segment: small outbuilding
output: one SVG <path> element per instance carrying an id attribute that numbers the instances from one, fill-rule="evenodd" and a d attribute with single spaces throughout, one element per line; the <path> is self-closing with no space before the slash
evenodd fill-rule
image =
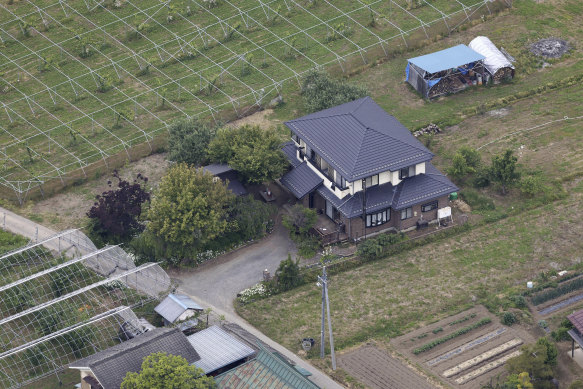
<path id="1" fill-rule="evenodd" d="M 242 183 L 239 181 L 237 173 L 234 169 L 227 164 L 223 163 L 215 163 L 203 167 L 203 171 L 211 174 L 217 178 L 215 179 L 220 179 L 224 182 L 227 182 L 227 186 L 230 191 L 237 196 L 243 196 L 248 194 L 248 192 Z"/>
<path id="2" fill-rule="evenodd" d="M 473 50 L 465 45 L 461 44 L 440 51 L 409 59 L 406 68 L 406 81 L 414 87 L 423 97 L 431 99 L 439 96 L 460 91 L 471 85 L 481 84 L 484 77 L 484 71 L 483 62 L 485 58 L 483 55 Z"/>
<path id="3" fill-rule="evenodd" d="M 514 77 L 515 68 L 512 64 L 510 59 L 500 50 L 498 49 L 490 39 L 484 36 L 478 36 L 469 43 L 469 47 L 485 57 L 483 62 L 486 70 L 491 77 L 494 83 L 498 83 L 503 80 L 510 79 Z"/>
<path id="4" fill-rule="evenodd" d="M 198 312 L 202 312 L 203 308 L 201 307 L 188 296 L 176 294 L 169 294 L 163 301 L 154 308 L 154 311 L 163 317 L 165 325 L 173 324 L 173 323 L 186 320 L 193 316 Z"/>

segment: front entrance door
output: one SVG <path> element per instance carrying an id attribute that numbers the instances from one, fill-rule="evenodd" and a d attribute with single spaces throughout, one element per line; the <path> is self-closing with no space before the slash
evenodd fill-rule
<path id="1" fill-rule="evenodd" d="M 333 220 L 334 218 L 333 211 L 333 207 L 332 203 L 326 200 L 326 214 L 329 218 Z"/>

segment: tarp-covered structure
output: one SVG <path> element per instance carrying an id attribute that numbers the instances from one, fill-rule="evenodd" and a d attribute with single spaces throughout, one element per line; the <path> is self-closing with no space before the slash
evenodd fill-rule
<path id="1" fill-rule="evenodd" d="M 490 39 L 484 36 L 478 36 L 469 43 L 470 48 L 484 56 L 485 58 L 483 62 L 486 69 L 493 78 L 494 82 L 499 82 L 501 79 L 514 77 L 514 67 L 511 62 L 493 43 Z"/>
<path id="2" fill-rule="evenodd" d="M 465 88 L 466 84 L 457 77 L 459 75 L 464 75 L 474 71 L 483 72 L 483 61 L 485 57 L 465 45 L 461 44 L 440 51 L 409 59 L 406 68 L 406 81 L 408 82 L 425 97 L 429 98 L 438 96 L 439 94 L 451 93 L 459 90 Z M 442 88 L 435 87 L 443 82 Z M 436 90 L 443 91 L 436 93 Z"/>

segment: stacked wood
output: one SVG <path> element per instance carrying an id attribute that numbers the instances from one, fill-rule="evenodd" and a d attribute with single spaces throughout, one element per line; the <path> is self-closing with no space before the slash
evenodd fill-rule
<path id="1" fill-rule="evenodd" d="M 426 134 L 437 134 L 441 132 L 441 130 L 436 124 L 430 123 L 429 125 L 414 132 L 413 135 L 416 137 Z"/>
<path id="2" fill-rule="evenodd" d="M 508 67 L 507 67 L 499 69 L 492 77 L 495 83 L 498 83 L 503 80 L 507 79 L 511 79 L 512 77 L 513 70 Z"/>
<path id="3" fill-rule="evenodd" d="M 430 98 L 438 96 L 449 93 L 454 93 L 464 88 L 464 84 L 456 76 L 452 77 L 445 77 L 440 80 L 437 84 L 433 86 L 429 92 L 428 98 Z"/>

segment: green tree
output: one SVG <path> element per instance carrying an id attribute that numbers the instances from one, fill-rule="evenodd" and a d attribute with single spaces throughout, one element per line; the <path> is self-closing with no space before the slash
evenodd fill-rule
<path id="1" fill-rule="evenodd" d="M 546 338 L 540 338 L 536 343 L 528 345 L 522 346 L 522 352 L 519 356 L 512 358 L 508 361 L 506 366 L 508 371 L 512 374 L 520 375 L 522 373 L 527 372 L 535 389 L 541 389 L 550 388 L 550 380 L 553 376 L 553 369 L 557 363 L 557 350 L 555 345 Z"/>
<path id="2" fill-rule="evenodd" d="M 468 146 L 462 146 L 458 151 L 464 158 L 466 162 L 469 167 L 475 169 L 475 170 L 479 168 L 481 163 L 481 157 L 478 151 Z"/>
<path id="3" fill-rule="evenodd" d="M 291 289 L 301 284 L 302 280 L 299 265 L 299 259 L 293 261 L 290 254 L 288 254 L 288 259 L 281 261 L 276 271 L 275 276 L 277 287 L 280 291 L 286 291 Z"/>
<path id="4" fill-rule="evenodd" d="M 507 150 L 501 155 L 497 155 L 492 158 L 492 164 L 490 172 L 492 181 L 500 184 L 502 188 L 502 193 L 506 195 L 507 187 L 517 182 L 520 178 L 520 174 L 517 170 L 517 164 L 518 158 L 514 156 L 512 150 Z"/>
<path id="5" fill-rule="evenodd" d="M 221 180 L 214 180 L 214 176 L 192 167 L 182 163 L 172 166 L 162 180 L 157 192 L 153 198 L 148 213 L 149 222 L 147 229 L 156 238 L 164 244 L 171 254 L 183 257 L 191 253 L 226 231 L 228 224 L 226 216 L 228 205 L 233 196 Z"/>
<path id="6" fill-rule="evenodd" d="M 182 162 L 195 166 L 205 165 L 208 161 L 207 147 L 216 134 L 217 128 L 209 123 L 204 122 L 194 118 L 175 122 L 170 126 L 168 142 L 168 157 L 171 161 Z"/>
<path id="7" fill-rule="evenodd" d="M 448 170 L 448 174 L 450 174 L 454 179 L 458 180 L 462 179 L 469 174 L 474 172 L 474 169 L 468 165 L 466 160 L 463 155 L 458 151 L 453 158 L 451 167 Z"/>
<path id="8" fill-rule="evenodd" d="M 290 231 L 290 234 L 295 233 L 295 234 L 306 235 L 313 226 L 314 226 L 317 219 L 317 214 L 315 210 L 307 208 L 299 204 L 295 204 L 294 206 L 290 208 L 289 212 L 283 216 L 282 224 Z"/>
<path id="9" fill-rule="evenodd" d="M 245 181 L 252 184 L 258 184 L 279 178 L 284 172 L 288 165 L 287 161 L 281 149 L 282 141 L 274 130 L 264 130 L 257 126 L 244 125 L 238 128 L 224 128 L 218 131 L 217 135 L 210 143 L 208 149 L 209 158 L 215 162 L 227 163 L 234 169 L 239 172 Z"/>
<path id="10" fill-rule="evenodd" d="M 145 357 L 142 363 L 140 373 L 128 372 L 121 385 L 121 389 L 211 389 L 216 387 L 216 383 L 212 377 L 206 377 L 202 369 L 196 367 L 188 364 L 187 360 L 181 356 L 176 356 L 160 352 Z"/>
<path id="11" fill-rule="evenodd" d="M 569 387 L 568 389 L 583 389 L 583 381 L 581 380 L 577 380 L 573 382 L 572 382 Z"/>
<path id="12" fill-rule="evenodd" d="M 255 200 L 252 196 L 241 196 L 235 197 L 229 206 L 228 217 L 232 233 L 237 234 L 241 240 L 248 240 L 257 238 L 265 234 L 267 225 L 271 217 L 275 211 L 274 207 L 264 202 Z"/>
<path id="13" fill-rule="evenodd" d="M 308 72 L 303 81 L 302 86 L 301 93 L 303 97 L 306 110 L 311 113 L 332 107 L 364 97 L 369 94 L 365 88 L 358 86 L 351 85 L 343 81 L 334 80 L 329 77 L 326 72 L 315 70 Z"/>

